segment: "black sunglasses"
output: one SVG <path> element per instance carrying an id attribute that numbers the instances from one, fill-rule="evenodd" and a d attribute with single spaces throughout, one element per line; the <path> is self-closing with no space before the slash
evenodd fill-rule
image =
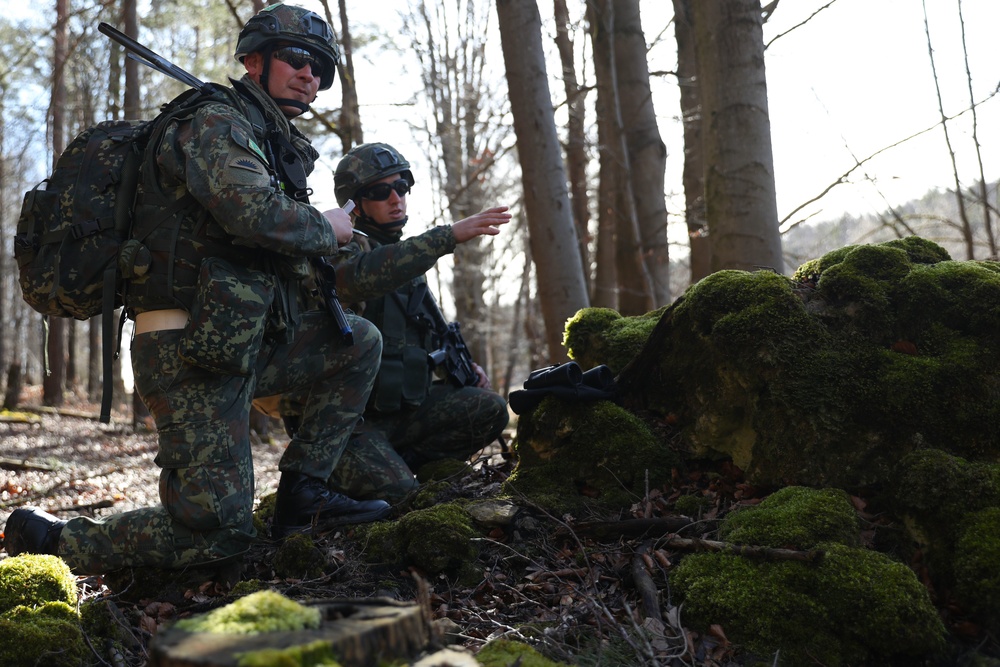
<path id="1" fill-rule="evenodd" d="M 367 188 L 361 195 L 362 198 L 374 201 L 383 201 L 388 200 L 394 190 L 401 198 L 411 191 L 411 185 L 404 179 L 398 179 L 391 183 L 378 183 Z"/>
<path id="2" fill-rule="evenodd" d="M 311 69 L 312 76 L 316 78 L 322 78 L 324 73 L 324 66 L 323 61 L 307 49 L 291 46 L 275 49 L 272 53 L 275 58 L 287 64 L 296 70 L 302 69 L 308 65 Z"/>

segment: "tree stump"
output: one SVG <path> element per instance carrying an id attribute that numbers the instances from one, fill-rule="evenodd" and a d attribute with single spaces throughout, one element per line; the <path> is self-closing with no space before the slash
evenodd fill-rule
<path id="1" fill-rule="evenodd" d="M 265 633 L 254 635 L 191 633 L 171 627 L 159 632 L 151 643 L 148 667 L 236 667 L 242 654 L 265 649 L 284 649 L 320 641 L 328 643 L 343 667 L 375 667 L 383 661 L 409 660 L 425 649 L 429 641 L 428 626 L 418 605 L 383 599 L 333 599 L 304 602 L 307 606 L 320 606 L 322 617 L 319 629 Z"/>

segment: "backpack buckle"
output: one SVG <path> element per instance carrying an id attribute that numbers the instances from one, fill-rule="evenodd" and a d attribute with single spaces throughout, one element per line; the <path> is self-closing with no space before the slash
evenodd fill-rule
<path id="1" fill-rule="evenodd" d="M 95 234 L 100 231 L 100 224 L 98 219 L 94 218 L 94 219 L 87 220 L 71 225 L 69 230 L 74 240 L 78 240 L 83 237 Z"/>

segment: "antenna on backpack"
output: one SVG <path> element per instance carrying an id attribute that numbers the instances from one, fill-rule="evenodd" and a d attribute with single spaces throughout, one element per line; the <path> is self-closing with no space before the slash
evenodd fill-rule
<path id="1" fill-rule="evenodd" d="M 121 32 L 105 22 L 101 22 L 98 27 L 99 31 L 131 52 L 127 56 L 186 85 L 208 94 L 213 93 L 213 85 L 202 81 L 190 73 L 164 58 L 142 44 Z"/>

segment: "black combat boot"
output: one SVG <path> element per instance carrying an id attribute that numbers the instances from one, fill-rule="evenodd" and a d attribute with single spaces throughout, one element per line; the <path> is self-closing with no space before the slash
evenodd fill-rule
<path id="1" fill-rule="evenodd" d="M 277 539 L 309 529 L 314 519 L 319 527 L 331 527 L 344 524 L 374 522 L 390 514 L 391 506 L 383 500 L 358 501 L 330 490 L 323 480 L 300 473 L 282 472 L 278 487 L 272 529 L 272 538 Z"/>
<path id="2" fill-rule="evenodd" d="M 9 556 L 15 556 L 23 553 L 36 554 L 49 554 L 56 555 L 60 533 L 67 521 L 58 519 L 54 516 L 34 507 L 26 507 L 15 510 L 9 517 L 5 526 L 3 544 L 5 550 Z"/>

